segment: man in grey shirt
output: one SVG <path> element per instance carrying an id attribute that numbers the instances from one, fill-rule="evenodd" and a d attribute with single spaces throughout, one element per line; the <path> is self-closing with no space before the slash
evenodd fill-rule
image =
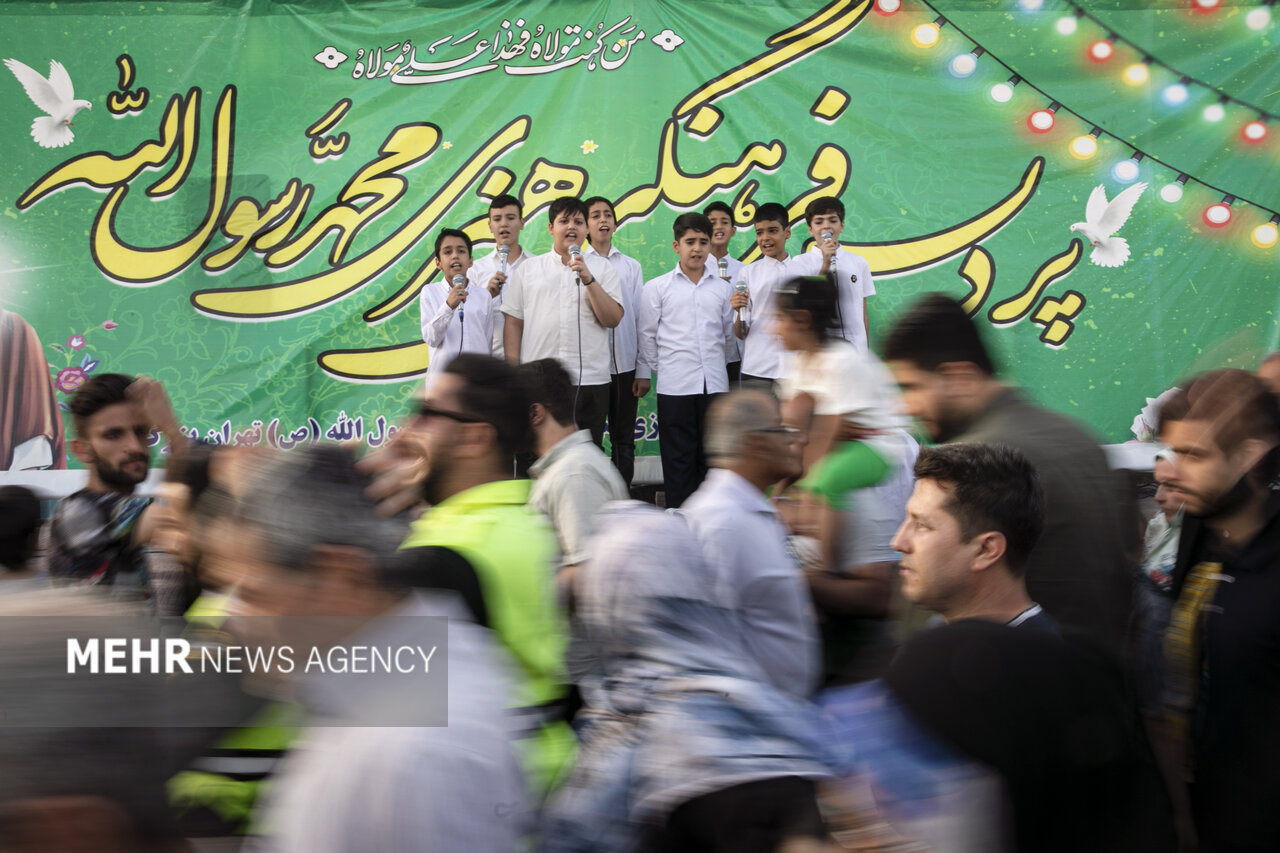
<path id="1" fill-rule="evenodd" d="M 627 486 L 606 455 L 593 443 L 589 430 L 577 428 L 574 422 L 575 387 L 568 373 L 556 359 L 548 358 L 522 364 L 518 372 L 531 400 L 530 420 L 538 459 L 530 466 L 529 473 L 533 481 L 529 502 L 550 520 L 560 543 L 562 555 L 557 572 L 558 585 L 565 590 L 571 584 L 573 572 L 587 557 L 587 543 L 594 529 L 594 516 L 608 501 L 628 499 Z"/>
<path id="2" fill-rule="evenodd" d="M 885 360 L 898 381 L 907 410 L 937 442 L 975 442 L 1008 446 L 1020 451 L 1034 466 L 1045 492 L 1045 530 L 1028 559 L 1027 590 L 1066 633 L 1085 633 L 1118 654 L 1121 650 L 1130 601 L 1130 574 L 1124 553 L 1119 486 L 1097 441 L 1075 422 L 1031 403 L 1021 391 L 999 380 L 976 326 L 956 301 L 939 293 L 924 297 L 898 319 L 885 344 Z"/>
<path id="3" fill-rule="evenodd" d="M 716 592 L 726 606 L 739 612 L 746 626 L 745 645 L 772 685 L 798 696 L 809 696 L 817 688 L 820 649 L 813 609 L 804 577 L 787 550 L 785 528 L 765 493 L 768 486 L 801 473 L 801 445 L 797 431 L 782 426 L 778 403 L 771 395 L 755 391 L 738 391 L 715 401 L 707 413 L 706 452 L 711 469 L 704 482 L 681 509 L 716 576 Z"/>

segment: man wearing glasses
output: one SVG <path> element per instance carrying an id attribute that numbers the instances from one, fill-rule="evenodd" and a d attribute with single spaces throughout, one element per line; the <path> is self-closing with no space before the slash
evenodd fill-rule
<path id="1" fill-rule="evenodd" d="M 565 691 L 564 659 L 567 633 L 554 588 L 554 566 L 558 549 L 555 534 L 541 514 L 528 506 L 530 482 L 511 479 L 511 458 L 529 444 L 529 405 L 515 368 L 489 356 L 463 353 L 452 360 L 426 390 L 416 417 L 408 427 L 406 439 L 415 446 L 423 464 L 422 496 L 431 506 L 414 524 L 402 547 L 404 579 L 417 586 L 451 589 L 459 594 L 478 624 L 491 628 L 518 664 L 517 694 L 512 703 L 524 735 L 518 746 L 532 793 L 538 798 L 551 789 L 573 750 L 573 733 L 558 717 Z"/>
<path id="2" fill-rule="evenodd" d="M 797 478 L 802 472 L 802 447 L 798 431 L 782 426 L 778 400 L 759 391 L 735 391 L 715 400 L 708 410 L 705 446 L 710 470 L 701 486 L 681 508 L 715 574 L 717 588 L 726 605 L 740 612 L 746 629 L 746 644 L 772 685 L 805 698 L 816 690 L 820 668 L 820 645 L 805 578 L 787 550 L 785 527 L 766 494 L 766 489 L 784 479 Z"/>

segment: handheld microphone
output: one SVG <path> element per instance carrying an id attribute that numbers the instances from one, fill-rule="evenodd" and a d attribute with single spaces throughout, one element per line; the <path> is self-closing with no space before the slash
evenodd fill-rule
<path id="1" fill-rule="evenodd" d="M 465 276 L 458 274 L 452 277 L 452 285 L 456 287 L 465 285 L 466 281 Z M 459 303 L 458 310 L 458 316 L 461 324 L 464 320 L 465 293 L 464 295 L 463 302 Z"/>
<path id="2" fill-rule="evenodd" d="M 720 278 L 727 280 L 729 276 L 728 271 L 728 258 L 727 255 L 718 259 L 718 272 Z"/>
<path id="3" fill-rule="evenodd" d="M 737 309 L 738 321 L 742 327 L 744 335 L 749 331 L 749 310 L 746 306 Z M 746 282 L 740 278 L 734 287 L 734 293 L 748 293 L 748 288 Z"/>
<path id="4" fill-rule="evenodd" d="M 834 233 L 828 230 L 821 231 L 821 241 L 826 242 L 834 239 Z"/>
<path id="5" fill-rule="evenodd" d="M 499 246 L 497 251 L 499 263 L 499 271 L 505 276 L 507 273 L 507 267 L 510 247 L 504 244 Z"/>
<path id="6" fill-rule="evenodd" d="M 576 244 L 571 244 L 567 247 L 567 251 L 571 259 L 582 256 L 581 255 L 580 245 Z M 575 281 L 580 287 L 582 283 L 579 275 L 575 270 Z"/>

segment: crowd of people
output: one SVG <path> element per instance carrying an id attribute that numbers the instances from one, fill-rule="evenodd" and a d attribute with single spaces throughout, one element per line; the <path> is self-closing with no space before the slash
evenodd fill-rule
<path id="1" fill-rule="evenodd" d="M 753 220 L 760 257 L 746 266 L 730 256 L 734 212 L 721 203 L 673 221 L 674 268 L 646 281 L 639 264 L 613 246 L 617 223 L 609 200 L 560 198 L 549 207 L 550 253 L 531 257 L 519 243 L 524 217 L 517 199 L 499 195 L 489 209 L 495 252 L 476 262 L 465 231 L 441 230 L 433 254 L 443 280 L 424 286 L 420 303 L 431 368 L 392 444 L 362 457 L 337 444 L 281 451 L 188 443 L 161 384 L 118 374 L 96 375 L 74 395 L 72 450 L 89 477 L 43 524 L 36 496 L 16 487 L 0 488 L 0 626 L 2 694 L 17 715 L 48 693 L 87 712 L 80 721 L 0 726 L 0 850 L 183 850 L 198 836 L 242 836 L 253 849 L 292 851 L 1204 850 L 1280 850 L 1280 498 L 1280 407 L 1266 376 L 1225 369 L 1186 379 L 1164 402 L 1151 461 L 1156 503 L 1149 521 L 1086 427 L 1042 407 L 1001 377 L 976 325 L 955 299 L 929 294 L 877 332 L 882 352 L 872 353 L 865 301 L 876 292 L 865 260 L 840 247 L 844 208 L 836 198 L 815 199 L 804 212 L 813 248 L 792 258 L 787 209 L 761 203 Z M 439 650 L 448 695 L 427 679 L 279 672 L 195 687 L 181 675 L 164 681 L 163 714 L 143 713 L 127 679 L 68 682 L 67 630 L 78 619 L 122 634 L 184 638 L 197 649 L 415 648 Z M 665 510 L 630 498 L 637 406 L 656 374 Z M 154 429 L 170 449 L 164 486 L 142 497 Z M 195 705 L 230 709 L 226 722 L 206 724 Z"/>

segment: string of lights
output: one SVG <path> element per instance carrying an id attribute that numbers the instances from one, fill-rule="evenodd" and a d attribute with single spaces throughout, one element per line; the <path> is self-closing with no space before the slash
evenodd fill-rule
<path id="1" fill-rule="evenodd" d="M 1230 94 L 1210 83 L 1187 74 L 1154 56 L 1152 52 L 1117 31 L 1074 0 L 1065 0 L 1072 12 L 1058 19 L 1055 25 L 1056 31 L 1065 36 L 1075 34 L 1081 19 L 1088 20 L 1103 32 L 1103 37 L 1090 42 L 1085 54 L 1094 62 L 1105 62 L 1112 58 L 1115 44 L 1119 43 L 1127 46 L 1140 56 L 1140 60 L 1127 66 L 1123 73 L 1123 79 L 1130 85 L 1142 85 L 1148 81 L 1152 65 L 1161 68 L 1177 80 L 1162 88 L 1161 99 L 1170 106 L 1179 106 L 1188 100 L 1190 87 L 1195 86 L 1207 90 L 1217 96 L 1217 104 L 1211 106 L 1205 117 L 1209 121 L 1220 121 L 1224 113 L 1224 105 L 1233 104 L 1258 115 L 1258 121 L 1262 123 L 1263 132 L 1255 138 L 1249 136 L 1249 129 L 1254 125 L 1246 125 L 1245 141 L 1260 141 L 1265 135 L 1265 123 L 1279 116 Z M 1246 15 L 1246 25 L 1255 30 L 1264 29 L 1271 21 L 1271 6 L 1276 0 L 1266 0 Z M 1193 7 L 1207 12 L 1217 8 L 1222 0 L 1192 0 Z M 1041 9 L 1043 0 L 1019 0 L 1020 7 L 1028 11 Z"/>
<path id="2" fill-rule="evenodd" d="M 956 55 L 948 65 L 949 73 L 961 79 L 976 72 L 980 58 L 984 57 L 1000 66 L 1010 75 L 1007 81 L 994 84 L 988 92 L 993 101 L 1004 104 L 1012 100 L 1015 87 L 1021 85 L 1037 93 L 1048 105 L 1032 112 L 1027 119 L 1028 128 L 1035 133 L 1047 133 L 1055 127 L 1059 113 L 1070 115 L 1089 128 L 1088 132 L 1074 138 L 1068 146 L 1069 153 L 1077 159 L 1088 160 L 1097 154 L 1099 138 L 1106 136 L 1133 151 L 1130 157 L 1115 164 L 1111 173 L 1118 182 L 1131 183 L 1139 177 L 1143 160 L 1157 164 L 1177 176 L 1161 188 L 1159 195 L 1166 203 L 1174 204 L 1182 199 L 1184 186 L 1191 181 L 1221 196 L 1221 200 L 1206 207 L 1202 219 L 1211 228 L 1222 228 L 1233 219 L 1232 204 L 1246 203 L 1270 216 L 1269 221 L 1254 228 L 1250 240 L 1260 248 L 1270 248 L 1280 241 L 1280 212 L 1237 193 L 1218 187 L 1134 146 L 1123 138 L 1106 130 L 1077 111 L 1064 106 L 1045 91 L 1024 78 L 1011 66 L 984 48 L 966 32 L 949 20 L 928 0 L 917 0 L 936 18 L 913 28 L 910 37 L 916 48 L 929 49 L 940 43 L 942 27 L 950 27 L 973 46 L 970 51 Z M 902 0 L 875 0 L 875 11 L 884 16 L 893 15 L 902 8 Z M 1263 131 L 1257 142 L 1266 135 L 1266 125 L 1259 119 Z M 1222 100 L 1215 105 L 1222 109 Z"/>

